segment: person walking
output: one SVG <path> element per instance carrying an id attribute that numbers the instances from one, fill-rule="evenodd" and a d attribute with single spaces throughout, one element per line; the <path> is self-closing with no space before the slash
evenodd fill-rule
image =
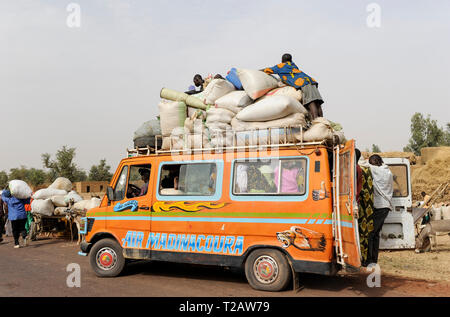
<path id="1" fill-rule="evenodd" d="M 0 196 L 0 244 L 3 240 L 3 237 L 2 237 L 5 232 L 6 234 L 5 230 L 6 218 L 7 217 L 6 213 L 4 209 L 4 205 L 2 200 Z"/>
<path id="2" fill-rule="evenodd" d="M 369 160 L 370 169 L 373 180 L 373 204 L 374 208 L 373 215 L 373 231 L 369 233 L 368 254 L 367 260 L 369 264 L 378 262 L 379 245 L 380 237 L 380 233 L 385 220 L 389 212 L 393 209 L 392 205 L 393 189 L 393 175 L 388 166 L 384 164 L 383 160 L 380 156 L 375 154 L 370 157 Z"/>
<path id="3" fill-rule="evenodd" d="M 27 213 L 25 209 L 25 205 L 30 203 L 30 198 L 26 199 L 19 199 L 11 195 L 9 188 L 2 192 L 1 196 L 3 201 L 7 204 L 8 210 L 8 218 L 11 222 L 14 240 L 14 248 L 20 248 L 19 239 L 21 235 L 23 239 L 23 246 L 27 246 L 27 234 L 25 226 L 27 219 Z"/>

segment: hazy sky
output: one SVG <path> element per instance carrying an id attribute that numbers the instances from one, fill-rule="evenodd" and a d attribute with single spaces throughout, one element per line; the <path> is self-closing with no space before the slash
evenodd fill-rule
<path id="1" fill-rule="evenodd" d="M 133 133 L 142 123 L 156 117 L 160 88 L 165 87 L 183 91 L 191 85 L 193 74 L 225 73 L 232 67 L 259 69 L 279 63 L 282 53 L 291 52 L 298 67 L 319 81 L 319 89 L 325 101 L 323 108 L 325 117 L 342 124 L 347 138 L 354 138 L 362 151 L 375 143 L 384 151 L 402 150 L 410 136 L 410 118 L 416 112 L 428 113 L 442 126 L 450 120 L 449 100 L 450 50 L 450 1 L 267 1 L 263 0 L 213 1 L 138 1 L 104 0 L 74 1 L 0 0 L 0 171 L 23 165 L 42 169 L 41 153 L 55 154 L 64 144 L 77 149 L 76 163 L 85 170 L 105 157 L 113 170 L 132 144 Z M 73 2 L 81 7 L 80 28 L 67 27 L 67 6 Z M 381 9 L 380 28 L 369 27 L 367 5 L 375 2 Z"/>

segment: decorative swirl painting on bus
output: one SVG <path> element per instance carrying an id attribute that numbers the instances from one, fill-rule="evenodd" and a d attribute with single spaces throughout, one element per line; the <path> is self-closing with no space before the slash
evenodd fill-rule
<path id="1" fill-rule="evenodd" d="M 162 212 L 160 211 L 167 212 L 172 211 L 179 210 L 187 212 L 196 212 L 200 211 L 204 209 L 218 209 L 223 207 L 227 204 L 223 203 L 202 202 L 196 203 L 189 203 L 181 201 L 175 202 L 155 202 L 151 208 L 152 212 Z"/>

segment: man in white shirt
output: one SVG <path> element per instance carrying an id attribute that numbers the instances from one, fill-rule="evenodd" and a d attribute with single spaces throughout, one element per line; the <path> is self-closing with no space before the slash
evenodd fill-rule
<path id="1" fill-rule="evenodd" d="M 369 158 L 369 162 L 373 180 L 374 196 L 374 200 L 373 231 L 369 234 L 368 255 L 368 263 L 377 263 L 378 259 L 379 245 L 380 233 L 385 220 L 390 210 L 392 210 L 393 184 L 393 175 L 388 166 L 384 164 L 383 160 L 380 156 L 375 154 Z"/>

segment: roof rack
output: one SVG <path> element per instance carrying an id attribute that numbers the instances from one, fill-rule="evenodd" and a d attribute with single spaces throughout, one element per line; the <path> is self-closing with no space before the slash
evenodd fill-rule
<path id="1" fill-rule="evenodd" d="M 166 137 L 159 135 L 155 135 L 155 146 L 136 147 L 132 149 L 127 149 L 127 156 L 130 157 L 154 155 L 181 154 L 195 154 L 205 152 L 211 153 L 212 152 L 218 153 L 259 149 L 286 148 L 290 147 L 301 148 L 322 145 L 328 145 L 333 146 L 337 140 L 324 139 L 320 141 L 306 142 L 297 139 L 303 140 L 303 128 L 300 126 L 296 127 L 273 128 L 263 129 L 256 129 L 241 131 L 228 130 L 224 131 L 216 131 L 209 134 L 208 143 L 204 145 L 204 133 L 182 133 L 174 136 Z M 162 149 L 163 139 L 165 139 L 165 145 L 165 149 Z M 216 145 L 211 145 L 212 141 Z M 230 143 L 230 136 L 232 141 Z"/>

